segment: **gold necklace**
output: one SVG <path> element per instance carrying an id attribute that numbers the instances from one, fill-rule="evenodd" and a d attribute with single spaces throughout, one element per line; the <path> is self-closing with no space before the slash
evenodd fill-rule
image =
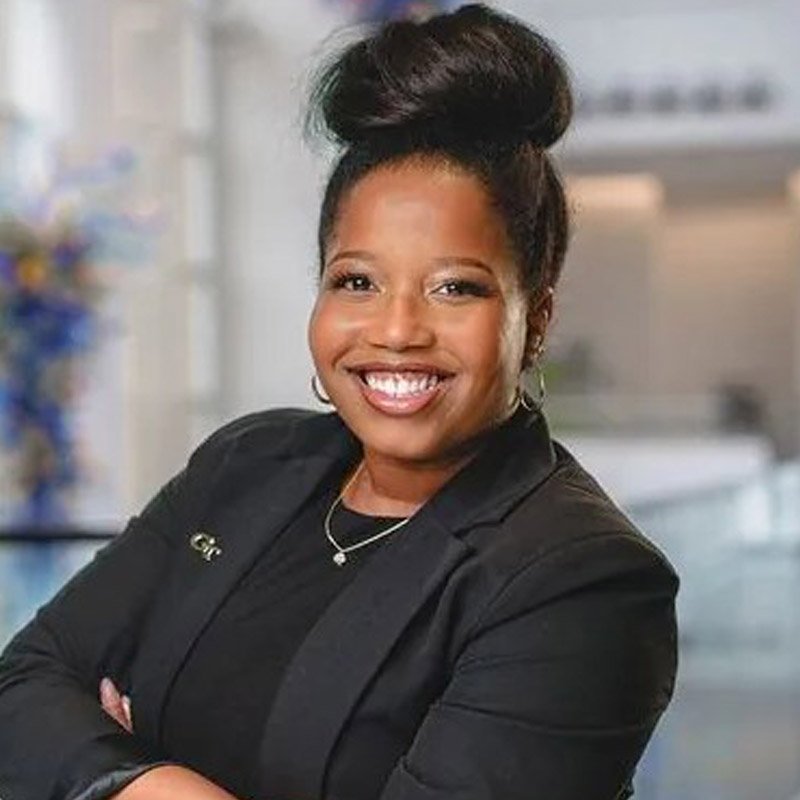
<path id="1" fill-rule="evenodd" d="M 341 502 L 345 494 L 359 474 L 364 464 L 363 459 L 342 490 L 329 507 L 324 519 L 324 531 L 327 538 L 336 551 L 332 558 L 333 562 L 338 566 L 344 565 L 347 560 L 347 554 L 387 536 L 401 528 L 409 522 L 411 517 L 405 518 L 366 539 L 351 545 L 343 547 L 336 541 L 331 532 L 331 520 L 334 510 Z"/>

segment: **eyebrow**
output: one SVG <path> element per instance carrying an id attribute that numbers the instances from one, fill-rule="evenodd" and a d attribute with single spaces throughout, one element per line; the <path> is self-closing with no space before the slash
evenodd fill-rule
<path id="1" fill-rule="evenodd" d="M 460 265 L 477 268 L 494 275 L 494 270 L 484 262 L 476 258 L 461 256 L 445 256 L 434 259 L 434 263 L 438 266 Z M 372 262 L 376 260 L 375 255 L 368 251 L 358 250 L 348 250 L 337 253 L 327 262 L 326 267 L 330 266 L 339 260 L 349 258 Z"/>
<path id="2" fill-rule="evenodd" d="M 375 261 L 375 256 L 368 251 L 358 250 L 347 250 L 336 253 L 325 265 L 326 268 L 341 259 L 349 258 L 367 261 Z"/>
<path id="3" fill-rule="evenodd" d="M 456 265 L 474 267 L 483 270 L 493 275 L 496 273 L 486 263 L 478 259 L 470 257 L 463 257 L 456 256 L 452 257 L 443 257 L 435 259 L 434 263 L 441 266 Z"/>

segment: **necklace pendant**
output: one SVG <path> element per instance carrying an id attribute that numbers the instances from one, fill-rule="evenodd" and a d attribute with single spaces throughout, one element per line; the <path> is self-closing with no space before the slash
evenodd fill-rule
<path id="1" fill-rule="evenodd" d="M 338 566 L 342 566 L 346 562 L 347 558 L 345 553 L 340 551 L 341 552 L 336 552 L 332 559 L 334 563 Z"/>

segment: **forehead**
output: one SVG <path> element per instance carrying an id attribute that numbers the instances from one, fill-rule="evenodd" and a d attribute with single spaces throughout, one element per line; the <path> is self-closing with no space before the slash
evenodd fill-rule
<path id="1" fill-rule="evenodd" d="M 500 264 L 509 260 L 510 250 L 504 221 L 492 204 L 491 198 L 479 178 L 461 168 L 445 163 L 417 160 L 410 160 L 397 164 L 383 165 L 372 170 L 354 184 L 342 199 L 332 239 L 333 248 L 343 247 L 390 253 L 397 249 L 407 252 L 411 249 L 434 256 L 472 256 Z"/>

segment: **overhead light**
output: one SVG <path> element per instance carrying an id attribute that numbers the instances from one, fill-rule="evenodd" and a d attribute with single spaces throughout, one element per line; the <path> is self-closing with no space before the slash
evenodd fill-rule
<path id="1" fill-rule="evenodd" d="M 656 176 L 646 173 L 632 173 L 574 177 L 567 180 L 568 191 L 572 204 L 579 211 L 585 210 L 600 211 L 608 210 L 619 211 L 653 211 L 660 207 L 663 201 L 664 192 L 662 183 Z"/>

